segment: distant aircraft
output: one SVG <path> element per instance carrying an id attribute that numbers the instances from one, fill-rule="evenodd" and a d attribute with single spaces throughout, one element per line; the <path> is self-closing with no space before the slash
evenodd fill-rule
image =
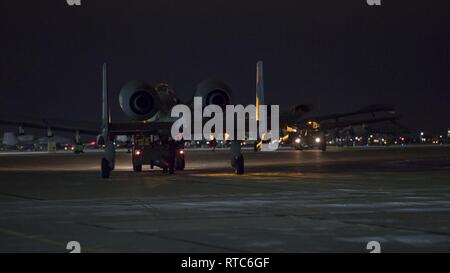
<path id="1" fill-rule="evenodd" d="M 29 134 L 25 134 L 23 130 L 22 133 L 18 135 L 14 132 L 5 132 L 1 141 L 2 150 L 8 150 L 31 151 L 41 151 L 45 147 L 50 151 L 55 151 L 57 146 L 61 147 L 65 147 L 70 150 L 75 151 L 75 147 L 74 143 L 70 139 L 60 136 L 56 136 L 37 138 L 33 135 Z"/>
<path id="2" fill-rule="evenodd" d="M 351 131 L 356 127 L 360 126 L 364 127 L 370 124 L 388 122 L 395 123 L 401 116 L 397 115 L 393 106 L 382 104 L 377 105 L 371 105 L 356 111 L 304 118 L 290 125 L 294 128 L 293 146 L 301 150 L 307 148 L 312 148 L 316 147 L 324 151 L 326 150 L 326 135 L 333 135 L 334 140 L 338 138 L 342 130 Z"/>
<path id="3" fill-rule="evenodd" d="M 8 150 L 16 150 L 22 148 L 28 149 L 29 147 L 33 147 L 35 140 L 34 136 L 29 134 L 27 135 L 23 134 L 18 136 L 13 132 L 5 132 L 3 135 L 2 142 L 1 142 L 3 149 Z"/>
<path id="4" fill-rule="evenodd" d="M 72 151 L 79 153 L 83 151 L 83 146 L 80 140 L 80 134 L 94 135 L 96 131 L 89 129 L 82 129 L 70 128 L 63 126 L 57 126 L 51 125 L 48 121 L 44 120 L 41 122 L 34 120 L 30 122 L 26 121 L 27 122 L 12 120 L 0 120 L 0 124 L 11 126 L 19 126 L 17 137 L 14 132 L 5 132 L 3 140 L 3 145 L 7 147 L 15 149 L 19 148 L 24 145 L 30 148 L 27 150 L 33 150 L 32 146 L 41 145 L 46 143 L 47 148 L 50 153 L 56 150 L 56 146 L 72 145 Z M 43 129 L 47 130 L 47 134 L 46 138 L 37 140 L 31 135 L 25 133 L 25 128 L 38 129 Z M 73 141 L 68 140 L 62 137 L 54 135 L 54 131 L 75 133 L 75 137 Z"/>

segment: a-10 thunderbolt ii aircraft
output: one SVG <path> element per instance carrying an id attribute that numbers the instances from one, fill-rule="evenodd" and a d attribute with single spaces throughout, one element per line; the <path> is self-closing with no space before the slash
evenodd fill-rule
<path id="1" fill-rule="evenodd" d="M 119 100 L 122 111 L 133 120 L 127 123 L 114 123 L 111 119 L 108 95 L 106 63 L 103 68 L 102 128 L 97 142 L 101 145 L 105 145 L 105 152 L 101 163 L 102 177 L 106 178 L 110 176 L 110 171 L 114 169 L 115 155 L 115 148 L 113 144 L 113 138 L 118 135 L 128 135 L 132 137 L 133 141 L 132 161 L 134 171 L 141 171 L 144 164 L 148 164 L 152 167 L 157 166 L 172 174 L 174 169 L 183 170 L 185 165 L 183 145 L 184 139 L 172 139 L 171 130 L 178 117 L 171 117 L 172 108 L 180 103 L 180 100 L 169 86 L 163 83 L 154 86 L 141 81 L 131 81 L 125 84 L 120 91 Z M 227 84 L 219 80 L 204 80 L 198 84 L 192 98 L 201 98 L 201 104 L 203 108 L 210 105 L 216 105 L 223 110 L 232 102 L 232 90 Z M 231 156 L 231 165 L 236 174 L 244 174 L 244 158 L 241 151 L 241 140 L 236 139 L 237 131 L 225 133 L 228 134 L 235 134 L 230 146 Z M 262 68 L 263 64 L 260 60 L 257 64 L 256 111 L 256 120 L 259 120 L 258 113 L 259 105 L 264 103 L 264 92 Z M 201 123 L 207 122 L 208 118 L 202 117 Z M 190 108 L 194 108 L 194 103 L 187 103 Z M 246 116 L 247 122 L 250 117 Z M 278 135 L 274 138 L 278 139 Z"/>

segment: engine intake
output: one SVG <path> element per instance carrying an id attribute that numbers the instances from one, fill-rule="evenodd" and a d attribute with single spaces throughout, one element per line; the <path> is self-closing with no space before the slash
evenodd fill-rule
<path id="1" fill-rule="evenodd" d="M 230 104 L 231 100 L 231 89 L 224 82 L 216 80 L 204 80 L 198 84 L 194 94 L 194 96 L 198 97 L 202 97 L 202 105 L 205 106 L 213 104 L 219 106 L 223 109 L 225 109 L 225 106 Z"/>
<path id="2" fill-rule="evenodd" d="M 120 92 L 119 99 L 120 106 L 124 113 L 134 120 L 139 121 L 143 121 L 151 118 L 156 115 L 159 110 L 160 100 L 158 94 L 153 86 L 141 81 L 132 81 L 125 84 L 122 88 Z"/>

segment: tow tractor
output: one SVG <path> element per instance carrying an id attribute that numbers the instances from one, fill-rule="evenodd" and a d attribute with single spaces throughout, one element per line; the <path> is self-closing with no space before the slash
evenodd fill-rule
<path id="1" fill-rule="evenodd" d="M 317 148 L 323 151 L 326 151 L 327 146 L 326 145 L 326 139 L 322 131 L 316 130 L 300 130 L 300 131 L 295 139 L 294 138 L 293 144 L 294 148 L 298 150 L 301 150 L 313 148 Z"/>
<path id="2" fill-rule="evenodd" d="M 160 167 L 163 171 L 163 173 L 168 173 L 172 174 L 176 170 L 180 171 L 185 169 L 185 152 L 183 143 L 181 141 L 177 141 L 166 139 L 161 139 L 160 135 L 137 135 L 133 136 L 134 142 L 132 153 L 132 158 L 133 170 L 136 172 L 142 172 L 142 165 L 149 165 L 152 170 L 155 166 Z"/>

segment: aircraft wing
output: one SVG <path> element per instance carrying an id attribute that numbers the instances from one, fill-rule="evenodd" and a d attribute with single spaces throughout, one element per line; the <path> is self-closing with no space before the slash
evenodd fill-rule
<path id="1" fill-rule="evenodd" d="M 340 113 L 310 117 L 309 118 L 300 120 L 300 122 L 312 121 L 321 122 L 327 120 L 335 120 L 337 121 L 342 118 L 360 115 L 368 114 L 372 114 L 383 112 L 391 113 L 395 113 L 395 109 L 392 105 L 384 104 L 376 104 L 374 105 L 370 105 L 362 108 L 356 111 Z"/>
<path id="2" fill-rule="evenodd" d="M 154 121 L 150 122 L 138 122 L 118 123 L 114 123 L 110 124 L 109 130 L 109 134 L 114 136 L 115 135 L 127 135 L 140 134 L 147 133 L 145 134 L 157 133 L 161 131 L 170 131 L 173 122 L 163 122 Z"/>
<path id="3" fill-rule="evenodd" d="M 170 130 L 173 123 L 171 122 L 138 122 L 118 123 L 114 123 L 110 124 L 109 132 L 112 136 L 119 135 L 128 135 L 144 133 L 156 133 L 162 130 Z M 26 122 L 18 121 L 4 120 L 0 120 L 0 124 L 10 126 L 15 126 L 25 128 L 40 129 L 72 133 L 77 132 L 81 134 L 90 135 L 94 135 L 96 136 L 100 134 L 100 130 L 98 129 L 91 128 L 71 126 L 65 126 L 53 125 L 48 123 L 42 122 L 24 121 Z"/>
<path id="4" fill-rule="evenodd" d="M 44 122 L 24 121 L 0 120 L 0 124 L 10 126 L 14 126 L 26 128 L 50 130 L 54 131 L 67 132 L 79 132 L 80 134 L 93 135 L 98 135 L 99 133 L 99 129 L 87 128 L 69 127 L 56 125 L 52 125 Z"/>
<path id="5" fill-rule="evenodd" d="M 396 115 L 392 116 L 382 117 L 377 118 L 365 119 L 354 120 L 344 121 L 328 122 L 324 122 L 319 125 L 322 130 L 326 130 L 339 129 L 351 126 L 357 126 L 366 124 L 381 123 L 379 122 L 391 121 L 393 122 L 399 119 L 402 116 Z"/>

